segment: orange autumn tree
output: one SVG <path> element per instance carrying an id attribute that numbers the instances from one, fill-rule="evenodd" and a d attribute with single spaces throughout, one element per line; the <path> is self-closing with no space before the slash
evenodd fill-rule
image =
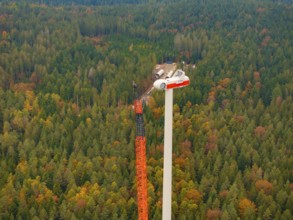
<path id="1" fill-rule="evenodd" d="M 261 180 L 257 180 L 255 184 L 255 185 L 257 189 L 257 190 L 261 191 L 262 190 L 265 192 L 263 193 L 270 194 L 273 188 L 272 182 L 271 184 L 268 180 L 263 180 L 263 179 Z"/>
<path id="2" fill-rule="evenodd" d="M 213 220 L 220 219 L 222 215 L 222 211 L 218 208 L 214 209 L 208 209 L 206 216 L 208 220 Z"/>
<path id="3" fill-rule="evenodd" d="M 250 200 L 246 198 L 242 198 L 239 202 L 239 213 L 242 217 L 247 215 L 248 213 L 252 213 L 252 214 L 256 213 L 257 209 L 255 203 Z"/>

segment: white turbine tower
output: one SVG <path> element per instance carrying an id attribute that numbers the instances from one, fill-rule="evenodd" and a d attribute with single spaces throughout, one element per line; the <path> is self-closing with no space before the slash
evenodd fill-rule
<path id="1" fill-rule="evenodd" d="M 165 90 L 165 108 L 164 131 L 164 153 L 163 176 L 163 207 L 162 220 L 171 220 L 172 188 L 172 133 L 173 111 L 173 89 L 188 86 L 190 82 L 189 77 L 185 76 L 185 72 L 181 70 L 177 70 L 171 78 L 163 79 L 159 79 L 154 82 L 154 88 L 161 90 Z"/>

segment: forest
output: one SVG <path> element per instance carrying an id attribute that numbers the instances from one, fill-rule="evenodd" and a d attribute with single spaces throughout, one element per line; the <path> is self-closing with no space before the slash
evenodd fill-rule
<path id="1" fill-rule="evenodd" d="M 159 3 L 166 2 L 164 3 L 176 2 L 176 0 L 0 0 L 0 2 L 9 3 L 13 2 L 17 2 L 23 4 L 31 3 L 40 4 L 44 4 L 52 6 L 61 5 L 81 5 L 85 6 L 100 5 L 106 5 L 127 4 L 131 4 L 152 3 Z M 292 4 L 292 0 L 260 0 L 258 1 L 269 2 L 275 2 L 275 3 L 279 2 L 283 3 Z M 182 4 L 191 0 L 180 0 Z M 204 0 L 200 1 L 203 2 Z"/>
<path id="2" fill-rule="evenodd" d="M 174 62 L 187 73 L 191 82 L 188 87 L 174 91 L 172 211 L 172 219 L 185 220 L 281 219 L 286 220 L 293 219 L 293 114 L 293 7 L 290 1 L 224 0 L 185 0 L 169 1 L 165 0 L 57 1 L 51 0 L 9 1 L 1 0 L 0 6 L 0 219 L 114 219 L 137 219 L 137 203 L 135 165 L 135 122 L 132 81 L 136 82 L 141 93 L 152 84 L 152 73 L 156 64 Z M 164 106 L 164 92 L 154 91 L 144 109 L 147 143 L 148 195 L 149 219 L 162 219 L 162 209 Z"/>

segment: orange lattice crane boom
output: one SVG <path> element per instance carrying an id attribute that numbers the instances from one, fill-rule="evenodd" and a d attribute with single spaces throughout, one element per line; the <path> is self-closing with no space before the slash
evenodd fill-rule
<path id="1" fill-rule="evenodd" d="M 134 90 L 135 96 L 134 104 L 134 108 L 136 120 L 136 136 L 135 141 L 136 163 L 136 169 L 137 187 L 137 191 L 138 213 L 138 219 L 141 220 L 147 220 L 148 218 L 147 188 L 147 178 L 146 155 L 146 141 L 144 125 L 143 116 L 143 112 L 142 101 L 138 96 L 137 91 L 137 87 L 135 83 L 133 83 Z"/>

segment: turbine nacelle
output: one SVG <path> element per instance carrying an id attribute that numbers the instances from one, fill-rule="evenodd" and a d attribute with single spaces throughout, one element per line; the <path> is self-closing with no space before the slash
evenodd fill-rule
<path id="1" fill-rule="evenodd" d="M 179 88 L 187 86 L 190 84 L 189 77 L 186 76 L 184 71 L 180 70 L 177 70 L 172 77 L 164 79 L 159 79 L 154 82 L 154 87 L 159 90 L 164 90 L 176 88 Z"/>

